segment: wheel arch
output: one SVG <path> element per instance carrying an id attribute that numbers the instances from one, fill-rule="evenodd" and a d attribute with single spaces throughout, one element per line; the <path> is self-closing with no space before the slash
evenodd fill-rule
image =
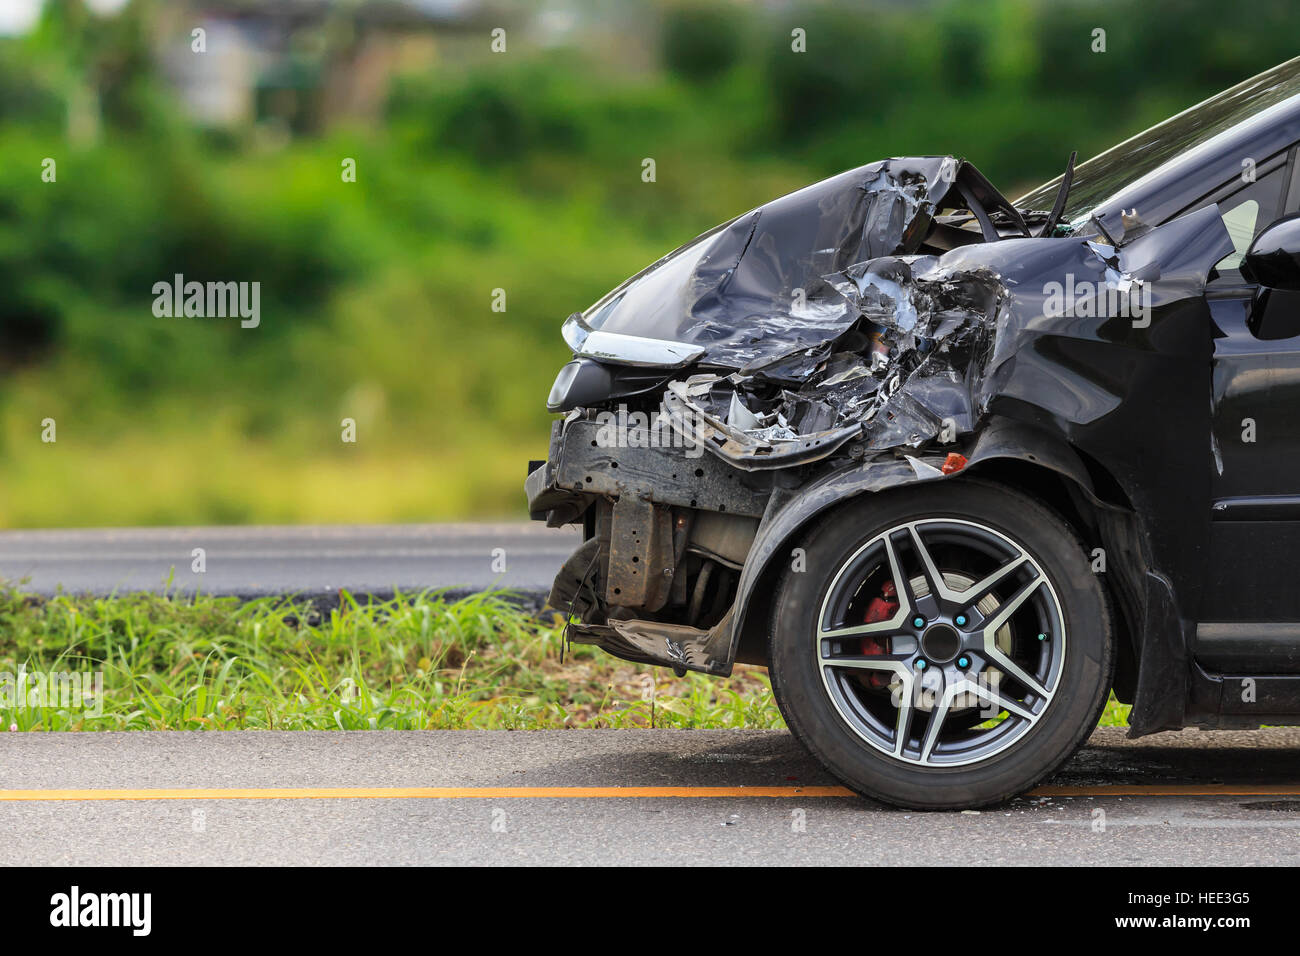
<path id="1" fill-rule="evenodd" d="M 1133 520 L 1132 506 L 1119 484 L 1100 464 L 1063 440 L 1037 427 L 1008 422 L 991 424 L 976 443 L 966 467 L 959 473 L 962 480 L 975 479 L 1013 488 L 1048 505 L 1087 543 L 1110 550 L 1113 526 Z M 953 480 L 958 475 L 920 479 L 905 461 L 885 460 L 839 470 L 773 502 L 753 544 L 737 590 L 731 652 L 733 661 L 765 664 L 767 629 L 778 580 L 786 564 L 781 555 L 794 559 L 793 550 L 811 527 L 830 509 L 857 496 L 920 484 Z M 1130 592 L 1112 573 L 1099 574 L 1103 590 L 1115 612 L 1112 623 L 1118 643 L 1114 688 L 1121 702 L 1132 702 L 1136 683 L 1138 657 L 1134 638 L 1138 613 Z"/>

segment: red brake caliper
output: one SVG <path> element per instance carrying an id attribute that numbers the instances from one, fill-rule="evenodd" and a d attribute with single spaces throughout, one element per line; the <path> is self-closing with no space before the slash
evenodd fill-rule
<path id="1" fill-rule="evenodd" d="M 869 602 L 864 618 L 864 623 L 875 623 L 889 619 L 896 613 L 899 607 L 895 585 L 891 580 L 883 584 L 880 595 Z M 890 649 L 887 637 L 866 636 L 861 639 L 861 655 L 866 656 L 876 656 L 888 653 Z M 869 676 L 869 681 L 872 687 L 885 687 L 889 683 L 890 675 L 884 672 L 872 672 Z"/>

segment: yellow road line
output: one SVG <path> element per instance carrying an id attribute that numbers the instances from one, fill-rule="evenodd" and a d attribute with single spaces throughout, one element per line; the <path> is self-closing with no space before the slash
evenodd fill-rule
<path id="1" fill-rule="evenodd" d="M 143 789 L 56 789 L 0 790 L 0 802 L 83 801 L 231 800 L 355 799 L 461 799 L 580 798 L 799 798 L 854 797 L 854 792 L 840 786 L 710 787 L 705 786 L 597 787 L 514 787 L 350 787 L 328 788 L 174 788 Z M 1221 784 L 1159 784 L 1149 785 L 1042 786 L 1026 794 L 1032 797 L 1197 796 L 1300 796 L 1300 784 L 1225 785 Z"/>
<path id="2" fill-rule="evenodd" d="M 1153 784 L 1149 785 L 1108 785 L 1086 786 L 1042 786 L 1031 792 L 1030 796 L 1263 796 L 1291 795 L 1300 797 L 1300 784 L 1245 784 L 1239 785 L 1217 784 Z"/>

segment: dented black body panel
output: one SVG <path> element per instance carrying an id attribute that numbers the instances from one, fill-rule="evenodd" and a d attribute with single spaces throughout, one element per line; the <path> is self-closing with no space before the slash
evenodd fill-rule
<path id="1" fill-rule="evenodd" d="M 971 164 L 949 157 L 892 159 L 863 166 L 767 204 L 701 236 L 614 290 L 571 324 L 576 360 L 618 366 L 620 342 L 643 378 L 656 348 L 676 349 L 627 421 L 608 421 L 627 394 L 568 402 L 559 381 L 551 400 L 567 415 L 554 430 L 549 463 L 529 476 L 530 507 L 553 523 L 582 522 L 588 540 L 557 580 L 551 604 L 572 612 L 570 634 L 635 660 L 725 675 L 768 626 L 764 602 L 800 533 L 846 499 L 928 482 L 1014 479 L 1060 495 L 1081 538 L 1093 549 L 1133 665 L 1125 679 L 1133 736 L 1195 723 L 1211 727 L 1233 711 L 1223 677 L 1195 659 L 1206 596 L 1215 574 L 1215 494 L 1223 482 L 1214 419 L 1226 396 L 1214 381 L 1219 330 L 1210 308 L 1234 250 L 1240 253 L 1220 205 L 1203 202 L 1243 142 L 1278 152 L 1300 140 L 1300 96 L 1272 97 L 1251 89 L 1270 119 L 1244 122 L 1169 160 L 1167 176 L 1149 175 L 1121 192 L 1142 204 L 1119 211 L 1103 201 L 1091 216 L 1069 218 L 1068 189 L 1057 191 L 1056 210 L 1006 200 Z M 1298 678 L 1268 685 L 1276 714 L 1291 713 L 1286 703 Z M 1294 515 L 1300 522 L 1300 478 L 1293 478 Z M 1300 203 L 1300 187 L 1287 186 L 1284 204 Z M 599 338 L 599 350 L 583 355 L 590 336 Z"/>

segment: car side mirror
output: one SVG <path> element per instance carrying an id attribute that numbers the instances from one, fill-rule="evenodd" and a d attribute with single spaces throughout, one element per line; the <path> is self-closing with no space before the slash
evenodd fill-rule
<path id="1" fill-rule="evenodd" d="M 1300 291 L 1300 215 L 1286 218 L 1272 224 L 1255 238 L 1242 260 L 1240 268 L 1243 276 L 1250 282 L 1266 288 L 1290 291 Z"/>

